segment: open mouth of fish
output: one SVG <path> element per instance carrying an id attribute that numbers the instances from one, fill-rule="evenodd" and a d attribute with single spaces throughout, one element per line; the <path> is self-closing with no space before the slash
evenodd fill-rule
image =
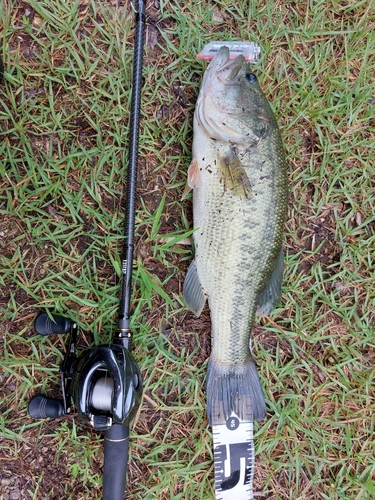
<path id="1" fill-rule="evenodd" d="M 245 58 L 241 55 L 240 55 L 233 59 L 230 59 L 230 53 L 228 47 L 224 46 L 220 48 L 220 49 L 213 59 L 210 64 L 210 68 L 212 68 L 212 72 L 216 74 L 217 79 L 224 84 L 235 84 L 239 82 L 240 76 L 245 62 Z"/>

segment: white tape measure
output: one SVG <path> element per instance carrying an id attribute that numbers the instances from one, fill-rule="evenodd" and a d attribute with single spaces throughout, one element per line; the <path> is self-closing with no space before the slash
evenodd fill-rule
<path id="1" fill-rule="evenodd" d="M 215 484 L 216 500 L 253 500 L 253 480 L 255 457 L 253 435 L 253 422 L 248 422 L 242 421 L 234 414 L 228 418 L 225 424 L 213 425 L 214 458 L 215 468 Z"/>

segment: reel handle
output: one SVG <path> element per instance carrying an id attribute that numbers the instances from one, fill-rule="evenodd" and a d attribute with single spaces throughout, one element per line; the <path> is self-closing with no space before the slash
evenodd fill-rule
<path id="1" fill-rule="evenodd" d="M 69 332 L 73 322 L 68 318 L 58 315 L 52 315 L 53 320 L 47 313 L 41 313 L 36 317 L 34 324 L 34 328 L 37 333 L 43 336 L 47 336 L 53 334 L 65 334 Z"/>
<path id="2" fill-rule="evenodd" d="M 126 471 L 128 459 L 129 437 L 129 426 L 115 424 L 105 431 L 104 450 L 103 485 L 103 500 L 124 500 L 126 481 Z"/>
<path id="3" fill-rule="evenodd" d="M 31 417 L 35 419 L 50 418 L 58 418 L 64 415 L 64 405 L 62 400 L 49 398 L 40 394 L 33 397 L 30 401 L 28 405 L 28 413 Z"/>

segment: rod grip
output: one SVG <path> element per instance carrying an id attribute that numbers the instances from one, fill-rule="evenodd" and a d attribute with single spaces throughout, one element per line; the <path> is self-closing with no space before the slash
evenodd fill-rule
<path id="1" fill-rule="evenodd" d="M 126 481 L 126 472 L 128 459 L 129 437 L 129 426 L 125 426 L 114 424 L 105 432 L 104 451 L 103 484 L 103 500 L 124 500 Z"/>

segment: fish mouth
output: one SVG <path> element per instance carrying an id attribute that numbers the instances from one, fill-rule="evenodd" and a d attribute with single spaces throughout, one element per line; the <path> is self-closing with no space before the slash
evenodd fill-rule
<path id="1" fill-rule="evenodd" d="M 230 59 L 230 52 L 228 47 L 222 46 L 214 57 L 211 62 L 212 68 L 212 72 L 214 72 L 219 81 L 225 84 L 233 84 L 238 83 L 241 76 L 245 61 L 244 57 L 240 55 L 233 59 Z"/>
<path id="2" fill-rule="evenodd" d="M 236 95 L 236 92 L 227 92 L 227 90 L 236 89 L 241 86 L 242 81 L 246 72 L 246 62 L 242 54 L 233 59 L 230 59 L 230 52 L 228 47 L 222 46 L 211 61 L 204 75 L 196 107 L 195 118 L 200 127 L 205 130 L 206 134 L 212 139 L 235 143 L 253 143 L 253 140 L 243 133 L 241 123 L 233 118 L 233 114 L 241 114 L 244 109 L 238 107 Z"/>

